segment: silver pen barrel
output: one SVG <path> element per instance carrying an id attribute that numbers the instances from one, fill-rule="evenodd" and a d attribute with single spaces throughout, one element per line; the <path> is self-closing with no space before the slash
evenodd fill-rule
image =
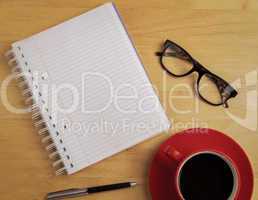
<path id="1" fill-rule="evenodd" d="M 88 194 L 87 189 L 70 189 L 66 190 L 60 191 L 48 193 L 46 199 L 47 200 L 55 200 L 67 198 L 77 197 L 81 196 L 86 195 Z"/>

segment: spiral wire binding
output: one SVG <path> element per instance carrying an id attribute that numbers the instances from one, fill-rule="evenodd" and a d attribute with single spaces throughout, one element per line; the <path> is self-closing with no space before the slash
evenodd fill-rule
<path id="1" fill-rule="evenodd" d="M 67 174 L 67 170 L 61 158 L 51 135 L 50 134 L 44 119 L 42 117 L 41 113 L 41 109 L 39 105 L 37 105 L 33 98 L 33 94 L 30 87 L 29 88 L 28 83 L 26 78 L 26 74 L 22 72 L 22 68 L 20 66 L 18 59 L 17 59 L 13 50 L 9 50 L 5 55 L 8 61 L 8 65 L 12 67 L 11 72 L 14 74 L 19 86 L 22 90 L 22 94 L 25 98 L 25 102 L 26 104 L 31 106 L 32 117 L 32 121 L 33 121 L 35 126 L 38 130 L 38 135 L 42 137 L 41 142 L 45 145 L 45 149 L 47 150 L 49 155 L 48 156 L 53 162 L 52 166 L 57 169 L 56 170 L 56 175 Z M 19 51 L 22 49 L 18 47 Z M 24 54 L 23 56 L 22 56 L 24 59 Z"/>

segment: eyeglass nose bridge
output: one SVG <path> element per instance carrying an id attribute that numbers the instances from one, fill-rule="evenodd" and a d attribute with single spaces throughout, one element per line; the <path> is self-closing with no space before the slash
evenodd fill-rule
<path id="1" fill-rule="evenodd" d="M 194 63 L 194 70 L 198 72 L 200 76 L 201 75 L 202 75 L 209 72 L 209 70 L 208 70 L 202 65 L 197 61 L 195 60 L 193 61 Z"/>

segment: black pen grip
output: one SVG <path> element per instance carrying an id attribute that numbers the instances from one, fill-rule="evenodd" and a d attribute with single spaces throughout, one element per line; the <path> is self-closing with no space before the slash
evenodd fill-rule
<path id="1" fill-rule="evenodd" d="M 101 192 L 114 190 L 121 189 L 131 187 L 131 183 L 129 182 L 127 183 L 120 183 L 109 185 L 100 186 L 88 188 L 88 191 L 86 192 L 90 193 L 88 194 Z"/>

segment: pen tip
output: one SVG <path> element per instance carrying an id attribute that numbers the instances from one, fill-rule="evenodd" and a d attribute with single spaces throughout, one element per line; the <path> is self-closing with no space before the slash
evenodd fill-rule
<path id="1" fill-rule="evenodd" d="M 137 183 L 135 182 L 131 182 L 130 185 L 133 186 L 137 185 Z"/>

